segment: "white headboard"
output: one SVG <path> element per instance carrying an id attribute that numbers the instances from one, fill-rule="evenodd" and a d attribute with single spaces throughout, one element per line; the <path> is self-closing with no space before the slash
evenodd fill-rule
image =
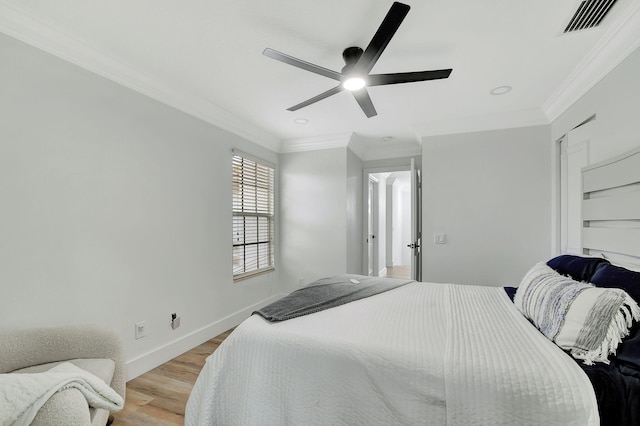
<path id="1" fill-rule="evenodd" d="M 612 159 L 588 166 L 582 169 L 582 190 L 583 194 L 582 209 L 583 224 L 582 231 L 582 243 L 584 255 L 602 255 L 614 261 L 636 267 L 640 266 L 640 147 Z"/>

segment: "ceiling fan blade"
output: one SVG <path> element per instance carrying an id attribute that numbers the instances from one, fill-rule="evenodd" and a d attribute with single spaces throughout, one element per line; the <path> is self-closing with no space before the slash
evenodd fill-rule
<path id="1" fill-rule="evenodd" d="M 290 111 L 295 111 L 302 108 L 317 102 L 328 97 L 338 93 L 343 90 L 342 84 L 328 90 L 316 96 L 298 104 L 287 109 Z"/>
<path id="2" fill-rule="evenodd" d="M 394 84 L 415 82 L 448 78 L 452 71 L 452 69 L 443 69 L 441 70 L 423 71 L 402 73 L 380 74 L 369 75 L 367 78 L 367 86 L 374 86 Z"/>
<path id="3" fill-rule="evenodd" d="M 410 6 L 399 2 L 394 2 L 386 16 L 356 65 L 356 69 L 360 72 L 369 73 L 392 38 L 398 29 L 410 9 Z"/>
<path id="4" fill-rule="evenodd" d="M 267 48 L 263 51 L 263 55 L 302 69 L 336 80 L 340 81 L 342 77 L 340 73 L 302 60 L 293 57 L 269 48 Z"/>
<path id="5" fill-rule="evenodd" d="M 377 112 L 367 91 L 366 88 L 364 88 L 352 92 L 356 100 L 367 117 L 370 118 L 377 115 Z"/>

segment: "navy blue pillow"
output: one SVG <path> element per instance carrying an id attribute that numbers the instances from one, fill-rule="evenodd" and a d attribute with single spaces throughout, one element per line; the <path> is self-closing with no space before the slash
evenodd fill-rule
<path id="1" fill-rule="evenodd" d="M 619 288 L 625 290 L 634 300 L 640 304 L 640 272 L 631 271 L 625 268 L 609 264 L 600 265 L 600 266 L 591 278 L 590 282 L 591 282 L 598 287 L 613 288 Z"/>
<path id="2" fill-rule="evenodd" d="M 634 369 L 640 374 L 640 323 L 636 322 L 630 330 L 630 335 L 624 339 L 617 349 L 617 353 L 612 358 L 619 361 L 623 365 L 625 365 Z"/>
<path id="3" fill-rule="evenodd" d="M 563 275 L 568 275 L 573 279 L 580 282 L 589 282 L 600 265 L 605 264 L 610 264 L 610 262 L 603 258 L 591 257 L 584 257 L 573 255 L 560 255 L 548 261 L 546 265 Z"/>
<path id="4" fill-rule="evenodd" d="M 517 288 L 513 287 L 504 287 L 503 286 L 504 290 L 511 300 L 512 301 L 513 301 L 517 290 Z"/>
<path id="5" fill-rule="evenodd" d="M 615 288 L 619 288 L 625 291 L 635 300 L 640 304 L 640 273 L 629 270 L 625 268 L 609 264 L 605 264 L 600 266 L 591 279 L 591 282 L 598 287 Z M 613 358 L 618 360 L 623 364 L 634 368 L 640 372 L 640 323 L 636 322 L 630 330 L 630 335 L 624 339 L 617 349 L 617 353 Z"/>

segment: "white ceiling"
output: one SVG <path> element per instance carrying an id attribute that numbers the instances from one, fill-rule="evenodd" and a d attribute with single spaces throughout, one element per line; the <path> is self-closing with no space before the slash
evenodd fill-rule
<path id="1" fill-rule="evenodd" d="M 343 65 L 341 53 L 348 46 L 366 47 L 391 5 L 392 1 L 352 0 L 135 0 L 88 1 L 84 0 L 0 0 L 0 31 L 27 42 L 148 95 L 276 150 L 336 142 L 355 134 L 365 144 L 417 144 L 424 135 L 548 123 L 640 45 L 640 0 L 619 0 L 600 27 L 566 35 L 561 33 L 580 2 L 576 0 L 407 0 L 411 10 L 374 68 L 373 73 L 401 72 L 453 68 L 449 79 L 368 88 L 379 116 L 367 119 L 349 92 L 343 92 L 293 113 L 285 109 L 335 86 L 335 81 L 262 56 L 267 47 L 339 72 Z M 505 85 L 514 87 L 510 94 L 491 96 L 490 89 Z M 295 124 L 295 118 L 307 118 L 308 124 Z M 390 135 L 391 142 L 380 141 Z"/>

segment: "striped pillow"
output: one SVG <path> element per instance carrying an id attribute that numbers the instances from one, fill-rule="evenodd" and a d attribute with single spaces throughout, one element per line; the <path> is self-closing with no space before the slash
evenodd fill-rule
<path id="1" fill-rule="evenodd" d="M 559 274 L 542 262 L 535 265 L 524 277 L 516 293 L 514 304 L 545 336 L 562 348 L 569 351 L 574 358 L 583 360 L 588 366 L 596 362 L 609 363 L 608 356 L 615 353 L 622 339 L 628 335 L 633 319 L 640 320 L 640 306 L 624 291 L 619 289 L 597 288 L 591 284 L 578 282 L 568 277 Z"/>

